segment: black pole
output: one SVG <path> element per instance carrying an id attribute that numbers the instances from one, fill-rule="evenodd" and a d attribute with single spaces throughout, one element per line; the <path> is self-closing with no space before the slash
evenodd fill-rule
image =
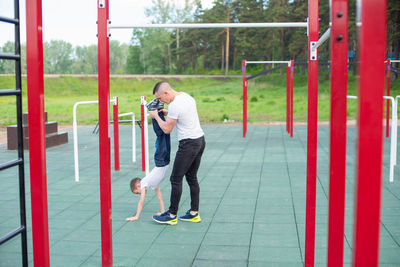
<path id="1" fill-rule="evenodd" d="M 17 111 L 17 121 L 18 143 L 18 158 L 22 160 L 22 162 L 19 166 L 19 188 L 20 210 L 20 222 L 23 229 L 21 233 L 21 238 L 22 260 L 23 266 L 28 266 L 27 238 L 26 221 L 25 182 L 24 165 L 24 156 L 23 139 L 22 116 L 22 94 L 16 95 Z M 20 36 L 20 27 L 19 0 L 14 0 L 14 16 L 18 23 L 15 23 L 15 54 L 19 55 L 19 59 L 15 63 L 16 90 L 22 90 L 21 73 L 21 59 Z"/>

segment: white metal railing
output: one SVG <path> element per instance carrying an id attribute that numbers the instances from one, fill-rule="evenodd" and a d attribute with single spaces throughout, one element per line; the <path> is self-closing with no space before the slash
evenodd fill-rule
<path id="1" fill-rule="evenodd" d="M 391 138 L 390 159 L 390 164 L 389 181 L 392 182 L 394 181 L 394 168 L 396 164 L 397 158 L 397 131 L 398 121 L 397 117 L 398 105 L 398 100 L 400 96 L 393 97 L 391 96 L 383 96 L 383 98 L 391 101 L 392 109 L 391 131 Z M 355 96 L 347 96 L 348 99 L 356 99 L 359 97 Z"/>
<path id="2" fill-rule="evenodd" d="M 83 101 L 77 102 L 74 104 L 73 111 L 73 129 L 74 149 L 74 155 L 75 175 L 75 181 L 78 182 L 79 180 L 79 167 L 78 148 L 78 144 L 77 125 L 76 112 L 78 105 L 89 104 L 98 104 L 98 100 L 94 101 Z M 110 100 L 110 103 L 116 104 L 116 97 L 114 97 L 114 98 Z"/>
<path id="3" fill-rule="evenodd" d="M 132 122 L 132 162 L 136 162 L 136 138 L 135 121 L 135 114 L 132 112 L 128 112 L 130 113 L 123 113 L 118 115 L 118 117 L 131 116 Z"/>

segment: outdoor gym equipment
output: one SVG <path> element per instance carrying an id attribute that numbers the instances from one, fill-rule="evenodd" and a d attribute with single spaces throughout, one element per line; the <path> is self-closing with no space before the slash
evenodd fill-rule
<path id="1" fill-rule="evenodd" d="M 393 97 L 391 96 L 384 96 L 382 97 L 391 103 L 392 111 L 391 131 L 390 148 L 390 164 L 389 181 L 392 182 L 394 181 L 394 168 L 396 164 L 397 160 L 397 136 L 398 118 L 397 114 L 398 110 L 398 100 L 400 96 Z M 358 99 L 358 97 L 356 96 L 347 96 L 348 99 Z"/>
<path id="2" fill-rule="evenodd" d="M 360 11 L 357 19 L 359 50 L 359 98 L 357 162 L 353 259 L 353 266 L 378 266 L 379 252 L 380 199 L 382 171 L 382 129 L 376 126 L 382 125 L 382 106 L 383 86 L 385 77 L 386 29 L 386 1 L 362 0 L 356 2 Z M 41 0 L 33 0 L 26 3 L 27 27 L 27 71 L 29 126 L 30 146 L 30 159 L 33 257 L 35 266 L 49 266 L 49 252 L 46 177 L 46 158 L 44 138 L 44 114 L 42 16 Z M 345 180 L 345 152 L 346 114 L 347 74 L 347 43 L 348 0 L 331 0 L 331 17 L 331 116 L 329 218 L 328 241 L 328 266 L 343 266 L 344 188 Z M 314 266 L 315 244 L 316 179 L 317 161 L 317 129 L 318 51 L 310 49 L 318 41 L 319 29 L 318 0 L 308 0 L 308 18 L 306 23 L 292 23 L 208 24 L 204 25 L 194 24 L 138 25 L 123 27 L 130 29 L 134 27 L 143 28 L 159 27 L 194 28 L 217 27 L 221 28 L 234 27 L 307 27 L 308 43 L 308 106 L 307 129 L 307 186 L 306 209 L 305 266 Z M 103 266 L 112 266 L 112 242 L 111 173 L 109 120 L 110 81 L 109 76 L 109 40 L 111 27 L 109 17 L 109 0 L 98 0 L 98 61 L 100 188 L 102 261 Z"/>
<path id="3" fill-rule="evenodd" d="M 77 102 L 74 104 L 73 111 L 73 129 L 74 149 L 74 156 L 75 176 L 75 181 L 79 183 L 79 165 L 78 144 L 77 123 L 77 117 L 76 112 L 77 108 L 79 105 L 92 104 L 98 104 L 97 100 L 93 101 L 83 101 Z M 115 97 L 109 102 L 114 104 L 115 107 L 118 103 L 116 97 Z M 117 152 L 116 147 L 119 147 L 114 145 L 114 153 L 116 156 Z M 118 128 L 118 124 L 116 128 L 115 124 L 113 129 Z M 115 132 L 114 133 L 114 140 L 116 139 Z M 119 154 L 119 149 L 118 152 Z"/>
<path id="4" fill-rule="evenodd" d="M 290 135 L 290 137 L 293 137 L 293 88 L 294 66 L 294 60 L 288 61 L 249 61 L 243 60 L 242 64 L 243 82 L 243 134 L 243 138 L 247 137 L 246 136 L 247 130 L 247 91 L 248 85 L 247 81 L 251 79 L 255 78 L 261 75 L 264 75 L 273 71 L 281 68 L 286 65 L 286 100 L 286 130 Z M 250 76 L 246 76 L 246 68 L 247 64 L 279 64 L 279 66 Z"/>

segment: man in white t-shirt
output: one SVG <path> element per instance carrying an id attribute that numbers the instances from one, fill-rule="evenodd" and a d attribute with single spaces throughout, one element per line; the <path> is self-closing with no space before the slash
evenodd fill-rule
<path id="1" fill-rule="evenodd" d="M 202 221 L 199 214 L 199 198 L 200 188 L 198 182 L 197 175 L 205 145 L 204 133 L 200 125 L 196 104 L 195 100 L 187 93 L 174 91 L 167 82 L 158 82 L 153 89 L 153 93 L 157 99 L 164 103 L 168 104 L 168 111 L 164 112 L 168 116 L 164 122 L 160 117 L 157 112 L 150 111 L 149 116 L 155 119 L 164 133 L 169 134 L 176 125 L 179 144 L 174 163 L 170 179 L 171 183 L 171 197 L 169 210 L 162 214 L 153 216 L 153 220 L 159 223 L 168 224 L 172 225 L 177 223 L 177 213 L 182 191 L 182 182 L 184 175 L 190 188 L 191 206 L 185 215 L 179 217 L 179 219 L 185 221 L 198 222 Z"/>

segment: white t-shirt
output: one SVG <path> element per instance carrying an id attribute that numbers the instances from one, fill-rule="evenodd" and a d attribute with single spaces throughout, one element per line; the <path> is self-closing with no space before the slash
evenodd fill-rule
<path id="1" fill-rule="evenodd" d="M 174 99 L 168 106 L 168 117 L 178 120 L 177 121 L 176 127 L 178 135 L 178 140 L 187 139 L 196 139 L 204 135 L 204 133 L 200 125 L 196 104 L 195 100 L 187 93 L 182 92 L 177 95 Z"/>
<path id="2" fill-rule="evenodd" d="M 169 165 L 165 165 L 167 166 L 159 167 L 154 167 L 150 173 L 144 177 L 141 181 L 141 189 L 146 188 L 144 187 L 149 188 L 156 189 L 162 182 L 165 179 L 166 173 L 169 167 Z"/>

